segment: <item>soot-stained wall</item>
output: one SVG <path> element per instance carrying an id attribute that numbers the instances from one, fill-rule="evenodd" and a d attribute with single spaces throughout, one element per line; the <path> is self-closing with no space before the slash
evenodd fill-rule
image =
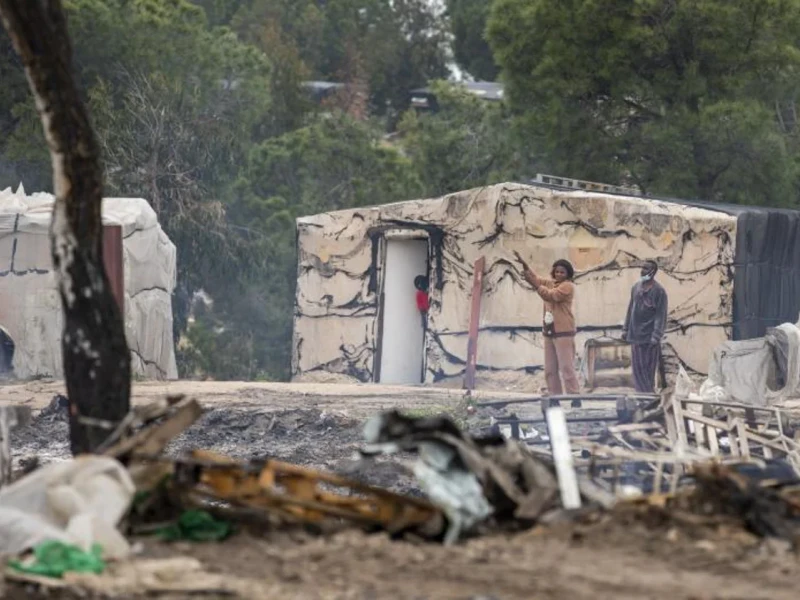
<path id="1" fill-rule="evenodd" d="M 575 310 L 579 331 L 577 343 L 580 354 L 587 339 L 619 334 L 631 291 L 643 260 L 654 259 L 660 264 L 659 279 L 668 292 L 670 303 L 666 353 L 689 369 L 704 374 L 713 348 L 730 336 L 733 295 L 733 269 L 737 221 L 734 215 L 667 202 L 503 183 L 437 198 L 315 215 L 298 219 L 298 274 L 293 343 L 293 378 L 314 379 L 316 374 L 336 373 L 366 382 L 375 379 L 380 322 L 380 300 L 384 239 L 396 235 L 426 236 L 430 243 L 431 303 L 426 341 L 426 383 L 459 384 L 464 373 L 474 260 L 486 257 L 478 349 L 478 384 L 485 388 L 535 386 L 543 366 L 542 302 L 521 275 L 512 257 L 515 250 L 528 259 L 535 271 L 545 274 L 556 259 L 566 257 L 577 269 Z"/>

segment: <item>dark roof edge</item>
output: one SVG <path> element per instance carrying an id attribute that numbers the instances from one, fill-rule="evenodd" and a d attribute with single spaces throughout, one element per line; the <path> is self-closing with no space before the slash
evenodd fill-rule
<path id="1" fill-rule="evenodd" d="M 736 216 L 746 213 L 763 212 L 795 214 L 800 213 L 797 209 L 718 203 L 701 200 L 688 200 L 668 196 L 627 194 L 623 192 L 611 191 L 595 191 L 587 190 L 586 193 L 595 193 L 616 196 L 623 198 L 636 198 L 644 200 L 650 200 L 704 209 Z M 514 180 L 509 182 L 527 186 L 540 187 L 562 191 L 584 191 L 575 188 L 531 180 L 527 181 Z"/>

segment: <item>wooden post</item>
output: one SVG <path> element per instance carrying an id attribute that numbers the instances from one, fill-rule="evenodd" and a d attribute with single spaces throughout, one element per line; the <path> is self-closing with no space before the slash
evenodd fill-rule
<path id="1" fill-rule="evenodd" d="M 556 471 L 563 507 L 568 510 L 578 509 L 581 505 L 581 499 L 574 466 L 569 435 L 563 410 L 559 407 L 548 408 L 546 415 L 547 428 L 550 439 L 552 456 Z"/>
<path id="2" fill-rule="evenodd" d="M 485 257 L 479 257 L 474 264 L 474 270 L 469 330 L 466 367 L 464 381 L 464 389 L 470 391 L 474 390 L 475 384 L 475 377 L 477 362 L 477 346 L 479 326 L 482 289 L 483 273 L 485 266 Z"/>

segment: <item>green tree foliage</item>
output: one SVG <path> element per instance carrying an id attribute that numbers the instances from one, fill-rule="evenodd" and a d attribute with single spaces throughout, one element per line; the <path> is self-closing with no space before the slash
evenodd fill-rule
<path id="1" fill-rule="evenodd" d="M 487 32 L 508 86 L 510 104 L 520 116 L 518 123 L 540 148 L 548 169 L 577 177 L 638 184 L 644 191 L 718 201 L 780 204 L 792 201 L 796 170 L 786 134 L 778 126 L 775 109 L 777 101 L 796 97 L 798 59 L 797 34 L 799 2 L 787 0 L 495 0 Z"/>
<path id="2" fill-rule="evenodd" d="M 404 197 L 411 198 L 421 190 L 410 162 L 382 141 L 375 128 L 339 114 L 320 117 L 307 126 L 275 139 L 267 140 L 253 148 L 249 157 L 247 173 L 251 190 L 257 198 L 283 198 L 288 201 L 295 215 L 360 206 L 382 204 Z"/>
<path id="3" fill-rule="evenodd" d="M 247 0 L 191 0 L 192 3 L 200 7 L 204 10 L 208 22 L 212 27 L 225 26 L 229 25 L 236 12 L 245 4 Z"/>
<path id="4" fill-rule="evenodd" d="M 49 185 L 50 177 L 49 155 L 43 137 L 41 125 L 33 104 L 23 70 L 18 57 L 4 28 L 0 26 L 0 108 L 0 189 L 23 182 L 31 189 L 41 189 L 41 185 Z M 35 139 L 39 144 L 30 144 L 28 139 Z"/>
<path id="5" fill-rule="evenodd" d="M 362 84 L 368 87 L 372 110 L 377 114 L 395 114 L 407 107 L 408 91 L 446 75 L 447 29 L 443 19 L 426 0 L 337 0 L 252 0 L 239 10 L 230 24 L 244 39 L 259 46 L 270 55 L 278 47 L 290 47 L 305 69 L 307 76 L 316 79 Z"/>
<path id="6" fill-rule="evenodd" d="M 403 139 L 402 143 L 423 183 L 425 196 L 433 196 L 505 181 L 525 176 L 523 169 L 524 162 L 523 145 L 513 137 L 510 121 L 502 104 L 481 100 L 462 88 L 439 82 L 432 86 L 440 109 L 435 113 L 418 115 L 412 112 L 406 114 L 399 127 Z"/>
<path id="7" fill-rule="evenodd" d="M 263 54 L 239 41 L 229 29 L 208 27 L 203 10 L 183 0 L 167 2 L 85 1 L 73 19 L 74 36 L 81 41 L 79 56 L 87 55 L 81 63 L 104 156 L 110 193 L 147 197 L 178 250 L 180 265 L 175 311 L 176 336 L 183 332 L 188 314 L 188 300 L 197 289 L 204 289 L 213 295 L 231 288 L 230 275 L 232 264 L 243 273 L 258 267 L 250 259 L 248 240 L 236 232 L 226 214 L 225 198 L 251 143 L 259 138 L 263 114 L 269 111 L 268 80 L 269 66 Z M 90 49 L 106 43 L 115 61 L 109 63 L 102 55 Z"/>
<path id="8" fill-rule="evenodd" d="M 488 43 L 485 36 L 486 27 L 492 0 L 447 0 L 446 4 L 448 17 L 453 38 L 452 45 L 454 58 L 459 66 L 473 77 L 486 81 L 495 81 L 499 71 Z"/>

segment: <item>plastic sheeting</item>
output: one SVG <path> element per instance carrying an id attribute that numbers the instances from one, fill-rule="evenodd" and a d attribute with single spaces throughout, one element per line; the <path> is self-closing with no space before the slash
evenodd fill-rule
<path id="1" fill-rule="evenodd" d="M 725 342 L 716 348 L 710 365 L 708 378 L 700 390 L 700 396 L 710 401 L 723 401 L 730 400 L 756 406 L 766 406 L 790 397 L 800 397 L 800 329 L 797 325 L 786 323 L 774 328 L 768 328 L 766 337 L 749 340 Z"/>
<path id="2" fill-rule="evenodd" d="M 22 378 L 37 376 L 62 377 L 61 343 L 62 313 L 50 256 L 49 228 L 54 200 L 52 194 L 40 193 L 29 195 L 21 187 L 16 193 L 8 189 L 0 191 L 0 326 L 15 344 L 13 367 L 15 376 Z M 104 224 L 122 226 L 125 318 L 126 337 L 132 352 L 132 369 L 136 376 L 153 379 L 176 379 L 177 375 L 173 338 L 172 294 L 176 284 L 176 249 L 159 225 L 156 215 L 146 200 L 126 198 L 104 198 L 102 210 Z"/>
<path id="3" fill-rule="evenodd" d="M 800 310 L 800 211 L 747 207 L 727 207 L 723 210 L 737 216 L 737 231 L 734 274 L 733 339 L 740 340 L 764 336 L 768 328 L 793 321 Z"/>
<path id="4" fill-rule="evenodd" d="M 101 545 L 107 558 L 125 558 L 131 551 L 126 538 L 115 528 L 128 510 L 135 492 L 135 487 L 126 469 L 117 461 L 107 457 L 87 456 L 44 466 L 0 491 L 0 554 L 17 554 L 46 541 L 55 541 L 78 546 L 87 552 L 96 543 Z"/>

